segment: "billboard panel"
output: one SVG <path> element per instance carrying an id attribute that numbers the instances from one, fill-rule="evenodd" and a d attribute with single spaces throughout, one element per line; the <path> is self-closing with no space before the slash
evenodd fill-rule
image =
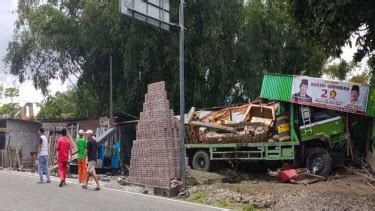
<path id="1" fill-rule="evenodd" d="M 305 76 L 294 76 L 293 80 L 291 96 L 291 102 L 305 105 L 309 105 L 318 107 L 331 109 L 346 112 L 361 114 L 365 114 L 366 110 L 368 96 L 369 90 L 369 86 L 361 84 L 355 83 L 326 80 L 318 78 L 314 78 Z"/>
<path id="2" fill-rule="evenodd" d="M 132 17 L 139 20 L 161 28 L 169 31 L 170 21 L 170 7 L 169 0 L 120 0 L 120 7 L 121 13 Z"/>

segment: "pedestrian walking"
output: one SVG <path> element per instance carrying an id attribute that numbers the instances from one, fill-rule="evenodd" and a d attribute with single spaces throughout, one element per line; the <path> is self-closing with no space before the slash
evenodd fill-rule
<path id="1" fill-rule="evenodd" d="M 40 180 L 38 183 L 43 183 L 43 175 L 45 174 L 47 178 L 46 184 L 51 182 L 50 177 L 50 173 L 48 169 L 48 140 L 46 136 L 44 135 L 45 131 L 44 128 L 40 128 L 39 130 L 40 138 L 37 152 L 39 163 L 38 169 Z"/>
<path id="2" fill-rule="evenodd" d="M 59 176 L 61 180 L 59 186 L 60 187 L 61 187 L 66 184 L 67 168 L 70 155 L 72 147 L 69 139 L 67 136 L 67 131 L 64 127 L 61 131 L 61 135 L 62 135 L 57 141 L 56 148 L 58 153 L 57 156 L 58 170 Z"/>
<path id="3" fill-rule="evenodd" d="M 84 183 L 86 182 L 87 172 L 87 164 L 85 156 L 87 145 L 86 139 L 84 137 L 84 132 L 83 130 L 79 130 L 79 138 L 78 136 L 76 143 L 78 152 L 77 150 L 78 171 L 78 177 L 79 183 Z"/>
<path id="4" fill-rule="evenodd" d="M 96 163 L 98 155 L 96 154 L 98 153 L 97 144 L 96 140 L 93 137 L 93 131 L 91 130 L 87 130 L 86 134 L 87 138 L 87 148 L 85 157 L 87 157 L 88 163 L 87 176 L 85 185 L 81 186 L 85 189 L 87 189 L 89 179 L 91 178 L 89 177 L 93 177 L 95 181 L 97 186 L 96 187 L 94 190 L 99 191 L 100 189 L 99 183 L 95 170 Z"/>

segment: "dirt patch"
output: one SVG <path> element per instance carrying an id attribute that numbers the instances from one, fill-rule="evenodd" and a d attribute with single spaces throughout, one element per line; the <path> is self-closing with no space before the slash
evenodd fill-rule
<path id="1" fill-rule="evenodd" d="M 225 177 L 221 175 L 217 173 L 216 173 L 201 171 L 191 170 L 187 175 L 187 186 L 204 185 L 208 185 L 216 183 L 222 183 L 224 178 Z"/>
<path id="2" fill-rule="evenodd" d="M 253 176 L 247 181 L 243 181 L 237 184 L 224 184 L 200 185 L 192 187 L 188 189 L 185 197 L 186 200 L 204 204 L 214 205 L 226 208 L 233 208 L 246 210 L 259 209 L 273 209 L 277 210 L 281 209 L 306 210 L 372 210 L 375 206 L 375 186 L 368 184 L 367 180 L 355 175 L 349 174 L 333 176 L 327 181 L 317 183 L 309 185 L 299 185 L 283 183 L 271 177 L 265 176 Z"/>

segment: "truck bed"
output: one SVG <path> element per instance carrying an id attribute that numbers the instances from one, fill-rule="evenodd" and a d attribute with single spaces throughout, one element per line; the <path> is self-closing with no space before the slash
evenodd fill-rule
<path id="1" fill-rule="evenodd" d="M 192 152 L 198 150 L 205 150 L 209 152 L 210 156 L 210 160 L 293 160 L 294 158 L 296 147 L 300 144 L 292 141 L 286 142 L 276 142 L 268 143 L 270 142 L 250 143 L 238 143 L 208 144 L 204 143 L 198 144 L 186 144 L 185 146 L 187 150 Z"/>

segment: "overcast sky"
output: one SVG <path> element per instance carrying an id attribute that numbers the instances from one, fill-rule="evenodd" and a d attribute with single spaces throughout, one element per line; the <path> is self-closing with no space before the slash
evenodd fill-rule
<path id="1" fill-rule="evenodd" d="M 44 98 L 40 91 L 36 90 L 33 86 L 31 81 L 27 81 L 21 84 L 18 83 L 17 77 L 7 74 L 9 67 L 6 67 L 3 61 L 9 41 L 11 41 L 14 29 L 14 23 L 17 17 L 16 11 L 18 0 L 0 0 L 0 25 L 1 29 L 0 36 L 0 80 L 3 80 L 5 88 L 10 87 L 14 84 L 19 88 L 20 92 L 20 97 L 16 100 L 21 103 L 30 102 L 41 102 Z M 49 89 L 53 95 L 58 91 L 64 91 L 68 89 L 68 83 L 63 84 L 56 80 L 52 80 Z M 7 102 L 5 101 L 0 101 L 1 102 Z"/>

